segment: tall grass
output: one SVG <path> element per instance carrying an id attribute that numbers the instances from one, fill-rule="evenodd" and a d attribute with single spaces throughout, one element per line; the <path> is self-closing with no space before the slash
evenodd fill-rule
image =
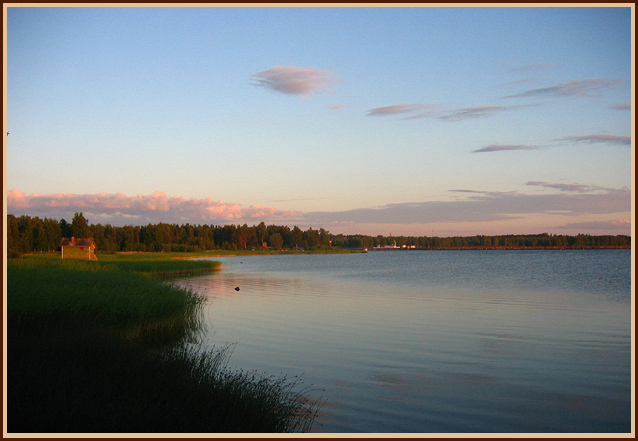
<path id="1" fill-rule="evenodd" d="M 13 432 L 142 432 L 146 433 L 185 432 L 288 432 L 309 430 L 316 416 L 318 402 L 307 399 L 308 390 L 298 391 L 300 385 L 297 379 L 271 377 L 227 369 L 230 348 L 215 351 L 203 351 L 187 343 L 197 330 L 203 299 L 193 293 L 137 272 L 156 273 L 154 265 L 162 260 L 134 261 L 119 258 L 104 262 L 64 261 L 60 259 L 28 258 L 9 262 L 7 270 L 8 374 L 8 431 Z"/>
<path id="2" fill-rule="evenodd" d="M 94 327 L 98 326 L 129 331 L 168 321 L 191 322 L 203 300 L 191 292 L 177 289 L 139 274 L 111 270 L 84 262 L 77 261 L 71 263 L 43 265 L 37 263 L 25 265 L 21 268 L 9 264 L 7 270 L 7 313 L 8 323 L 13 326 L 28 326 L 32 328 L 43 328 L 66 326 Z"/>
<path id="3" fill-rule="evenodd" d="M 179 275 L 192 275 L 204 272 L 219 270 L 221 266 L 220 262 L 208 260 L 196 260 L 183 258 L 182 253 L 138 253 L 134 254 L 100 254 L 98 261 L 63 259 L 57 254 L 29 255 L 24 259 L 9 259 L 10 266 L 21 267 L 34 267 L 49 266 L 57 268 L 73 268 L 91 271 L 102 269 L 117 269 L 122 271 L 164 276 Z"/>

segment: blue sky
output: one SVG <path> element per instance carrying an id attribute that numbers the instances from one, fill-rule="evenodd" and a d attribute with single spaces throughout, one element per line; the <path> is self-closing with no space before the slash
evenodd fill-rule
<path id="1" fill-rule="evenodd" d="M 250 8 L 8 8 L 7 14 L 6 97 L 6 188 L 8 213 L 70 219 L 75 211 L 82 211 L 91 222 L 119 225 L 165 222 L 221 224 L 262 222 L 328 229 L 332 233 L 447 235 L 547 233 L 629 234 L 631 222 L 632 156 L 631 91 L 631 7 L 545 8 L 380 8 Z"/>

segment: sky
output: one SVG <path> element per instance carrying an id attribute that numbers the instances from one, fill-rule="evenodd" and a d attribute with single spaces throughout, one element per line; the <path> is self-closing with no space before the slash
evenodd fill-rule
<path id="1" fill-rule="evenodd" d="M 71 220 L 75 212 L 82 212 L 91 224 L 136 225 L 163 222 L 182 224 L 273 224 L 325 229 L 334 234 L 457 236 L 512 234 L 631 234 L 633 194 L 632 7 L 13 7 L 5 5 L 5 159 L 6 213 Z"/>

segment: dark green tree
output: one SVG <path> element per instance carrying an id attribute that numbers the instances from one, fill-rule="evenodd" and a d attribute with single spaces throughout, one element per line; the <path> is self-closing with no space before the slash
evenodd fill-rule
<path id="1" fill-rule="evenodd" d="M 73 232 L 70 223 L 69 225 L 65 219 L 61 219 L 59 225 L 60 223 L 61 236 L 67 238 L 69 238 L 73 236 Z"/>
<path id="2" fill-rule="evenodd" d="M 275 233 L 271 235 L 270 235 L 268 243 L 269 242 L 270 247 L 271 247 L 278 250 L 282 248 L 283 244 L 283 239 L 280 233 Z"/>
<path id="3" fill-rule="evenodd" d="M 79 213 L 76 212 L 72 220 L 71 224 L 72 236 L 78 238 L 85 238 L 90 237 L 91 233 L 91 229 L 89 227 L 88 223 L 89 221 L 85 218 L 81 212 Z"/>

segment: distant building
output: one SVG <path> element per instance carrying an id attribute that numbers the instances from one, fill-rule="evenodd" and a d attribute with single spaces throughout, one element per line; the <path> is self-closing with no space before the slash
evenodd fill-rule
<path id="1" fill-rule="evenodd" d="M 97 260 L 95 253 L 96 246 L 93 238 L 63 238 L 60 244 L 61 248 L 61 255 L 62 259 L 74 259 Z"/>

